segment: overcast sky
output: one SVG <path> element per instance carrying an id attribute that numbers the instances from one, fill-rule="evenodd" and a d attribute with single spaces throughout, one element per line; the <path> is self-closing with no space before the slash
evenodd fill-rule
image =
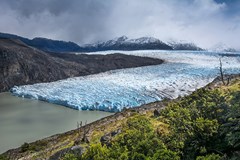
<path id="1" fill-rule="evenodd" d="M 196 43 L 199 47 L 208 48 L 220 42 L 235 48 L 240 49 L 240 0 L 0 0 L 0 32 L 4 32 L 16 34 L 30 38 L 37 37 L 43 37 L 62 40 L 73 41 L 79 44 L 90 43 L 109 39 L 124 35 L 133 38 L 144 36 L 152 36 L 160 39 L 166 41 L 171 39 L 176 40 L 184 40 Z"/>

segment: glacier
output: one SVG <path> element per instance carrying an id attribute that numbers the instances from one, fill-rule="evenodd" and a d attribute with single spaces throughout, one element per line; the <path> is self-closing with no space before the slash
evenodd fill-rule
<path id="1" fill-rule="evenodd" d="M 30 85 L 16 86 L 11 89 L 12 94 L 21 97 L 40 100 L 62 105 L 79 110 L 98 110 L 112 112 L 118 112 L 125 108 L 137 107 L 151 102 L 160 101 L 165 98 L 169 98 L 171 99 L 187 95 L 210 82 L 219 75 L 219 52 L 197 51 L 173 51 L 146 50 L 142 51 L 105 51 L 89 53 L 87 54 L 104 54 L 121 53 L 131 55 L 164 59 L 166 62 L 160 65 L 140 67 L 127 69 L 114 70 L 98 74 L 80 77 L 71 78 L 49 83 L 41 83 Z M 235 53 L 239 56 L 231 57 L 221 57 L 225 74 L 240 73 L 240 57 L 240 53 Z"/>

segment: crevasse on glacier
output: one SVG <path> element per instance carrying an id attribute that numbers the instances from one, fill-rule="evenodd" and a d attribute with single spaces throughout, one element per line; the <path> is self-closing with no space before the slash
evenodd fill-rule
<path id="1" fill-rule="evenodd" d="M 148 103 L 162 100 L 164 98 L 174 98 L 186 95 L 198 88 L 202 87 L 214 79 L 219 73 L 219 58 L 218 53 L 212 52 L 174 51 L 117 51 L 126 54 L 165 59 L 166 63 L 160 65 L 110 71 L 94 75 L 66 79 L 64 80 L 48 83 L 41 83 L 32 85 L 16 86 L 11 89 L 11 92 L 15 95 L 22 97 L 42 100 L 52 103 L 60 104 L 78 110 L 97 110 L 113 112 L 121 111 L 124 107 L 127 108 L 139 106 Z M 239 57 L 222 57 L 225 73 L 240 73 L 240 61 Z M 107 54 L 116 53 L 116 51 L 110 51 L 106 52 L 94 52 L 94 54 Z"/>

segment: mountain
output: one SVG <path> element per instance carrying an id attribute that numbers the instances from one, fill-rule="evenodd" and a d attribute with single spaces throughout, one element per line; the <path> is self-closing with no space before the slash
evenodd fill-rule
<path id="1" fill-rule="evenodd" d="M 89 44 L 84 46 L 85 50 L 90 51 L 95 51 L 114 50 L 144 50 L 151 49 L 168 50 L 172 50 L 172 47 L 157 39 L 152 37 L 143 37 L 135 39 L 129 39 L 128 37 L 124 36 L 122 36 L 105 42 L 101 42 L 96 44 Z"/>
<path id="2" fill-rule="evenodd" d="M 170 46 L 174 49 L 172 50 L 193 50 L 198 51 L 203 50 L 203 49 L 197 46 L 193 43 L 190 43 L 182 41 L 179 42 L 175 41 L 171 40 L 173 41 L 169 41 L 168 44 Z"/>
<path id="3" fill-rule="evenodd" d="M 223 43 L 218 43 L 216 44 L 208 50 L 211 50 L 209 51 L 222 52 L 236 52 L 236 49 L 233 48 Z"/>
<path id="4" fill-rule="evenodd" d="M 45 52 L 29 46 L 19 40 L 15 39 L 0 39 L 0 92 L 8 90 L 15 85 L 21 85 L 37 83 L 44 82 L 49 82 L 67 78 L 76 76 L 80 76 L 98 73 L 110 70 L 117 69 L 136 67 L 161 64 L 163 61 L 159 59 L 155 59 L 151 58 L 141 57 L 119 54 L 103 55 L 88 55 L 82 54 L 78 55 L 67 53 L 58 54 L 50 53 Z"/>
<path id="5" fill-rule="evenodd" d="M 46 53 L 37 49 L 30 47 L 19 40 L 7 39 L 0 39 L 0 82 L 1 80 L 0 87 L 0 91 L 6 91 L 15 85 L 20 85 L 36 83 L 43 82 L 53 81 L 70 77 L 77 75 L 79 75 L 81 70 L 86 70 L 85 67 L 78 64 L 72 62 L 68 62 L 62 59 L 56 58 L 50 56 Z"/>
<path id="6" fill-rule="evenodd" d="M 0 38 L 5 38 L 18 39 L 28 45 L 47 52 L 61 53 L 66 52 L 91 52 L 95 51 L 116 50 L 170 50 L 202 50 L 201 48 L 192 43 L 170 41 L 172 42 L 165 43 L 156 38 L 152 37 L 144 37 L 133 39 L 129 39 L 128 37 L 124 36 L 103 42 L 102 42 L 80 46 L 74 42 L 70 42 L 55 40 L 44 38 L 39 37 L 31 39 L 11 34 L 5 33 L 0 33 Z"/>
<path id="7" fill-rule="evenodd" d="M 54 40 L 43 38 L 38 37 L 33 39 L 32 40 L 30 44 L 31 46 L 35 47 L 44 51 L 53 52 L 79 52 L 83 50 L 80 46 L 75 43 L 71 42 L 67 42 L 63 41 Z"/>
<path id="8" fill-rule="evenodd" d="M 5 38 L 18 39 L 30 46 L 34 47 L 41 50 L 49 52 L 79 52 L 83 50 L 83 48 L 82 48 L 78 45 L 76 43 L 63 41 L 47 39 L 47 38 L 39 38 L 30 39 L 15 35 L 6 33 L 0 33 L 0 38 Z"/>

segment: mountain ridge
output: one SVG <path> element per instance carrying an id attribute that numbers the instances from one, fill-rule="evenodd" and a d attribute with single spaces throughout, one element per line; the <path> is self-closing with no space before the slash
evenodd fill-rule
<path id="1" fill-rule="evenodd" d="M 7 38 L 14 39 L 18 39 L 30 46 L 37 48 L 44 51 L 53 52 L 58 52 L 81 51 L 82 49 L 80 46 L 73 42 L 69 42 L 57 40 L 54 40 L 40 37 L 36 37 L 32 39 L 30 39 L 16 35 L 12 34 L 4 33 L 0 33 L 0 38 Z"/>
<path id="2" fill-rule="evenodd" d="M 172 47 L 161 41 L 155 38 L 151 37 L 142 37 L 135 39 L 129 39 L 129 38 L 125 36 L 122 36 L 117 38 L 103 42 L 98 43 L 94 44 L 90 44 L 86 46 L 85 47 L 86 50 L 91 51 L 95 51 L 114 50 L 142 50 L 153 49 L 168 50 L 172 50 Z"/>
<path id="3" fill-rule="evenodd" d="M 170 43 L 166 43 L 156 38 L 152 37 L 147 37 L 133 38 L 129 39 L 128 37 L 124 36 L 119 37 L 106 41 L 90 44 L 81 45 L 81 46 L 73 42 L 69 41 L 68 42 L 59 40 L 54 40 L 46 38 L 40 37 L 36 37 L 32 39 L 30 39 L 16 35 L 12 34 L 4 33 L 0 33 L 0 38 L 5 38 L 18 39 L 22 41 L 28 45 L 39 49 L 48 52 L 62 53 L 63 52 L 91 52 L 109 50 L 146 50 L 150 49 L 155 50 L 204 50 L 192 43 L 186 43 L 188 42 L 183 43 L 179 42 Z"/>
<path id="4" fill-rule="evenodd" d="M 174 50 L 194 50 L 198 51 L 205 50 L 199 47 L 195 44 L 191 42 L 179 41 L 181 42 L 174 41 L 172 40 L 167 43 L 167 44 L 171 46 L 173 49 Z"/>
<path id="5" fill-rule="evenodd" d="M 237 50 L 223 43 L 218 43 L 216 44 L 209 49 L 210 51 L 219 52 L 237 52 Z"/>

